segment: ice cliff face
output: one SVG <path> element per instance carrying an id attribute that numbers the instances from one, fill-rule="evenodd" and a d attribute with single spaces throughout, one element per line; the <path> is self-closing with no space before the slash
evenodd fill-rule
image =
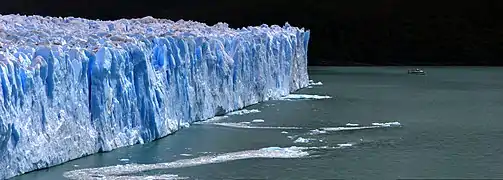
<path id="1" fill-rule="evenodd" d="M 205 119 L 263 101 L 280 97 L 308 85 L 307 62 L 307 52 L 309 32 L 287 24 L 283 27 L 266 25 L 232 30 L 222 23 L 212 26 L 190 21 L 172 21 L 148 17 L 140 19 L 109 21 L 96 21 L 77 18 L 57 18 L 34 16 L 7 15 L 0 18 L 0 179 L 8 178 L 34 170 L 55 165 L 90 154 L 135 144 L 149 142 L 167 135 L 194 121 Z"/>

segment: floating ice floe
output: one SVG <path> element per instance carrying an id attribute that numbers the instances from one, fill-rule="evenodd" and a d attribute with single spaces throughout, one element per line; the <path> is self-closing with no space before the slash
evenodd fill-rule
<path id="1" fill-rule="evenodd" d="M 216 116 L 212 118 L 205 120 L 196 122 L 193 124 L 205 124 L 217 122 L 220 122 L 228 118 L 230 117 L 228 116 L 243 115 L 255 113 L 257 113 L 261 112 L 260 110 L 256 109 L 246 110 L 248 109 L 243 109 L 241 110 L 240 110 L 228 113 L 226 115 L 220 116 Z"/>
<path id="2" fill-rule="evenodd" d="M 347 131 L 360 130 L 367 129 L 384 128 L 395 127 L 399 127 L 402 125 L 398 122 L 387 122 L 385 123 L 373 123 L 369 126 L 360 126 L 356 124 L 351 124 L 351 126 L 347 127 L 349 125 L 347 124 L 346 124 L 347 126 L 343 127 L 327 127 L 319 128 L 326 131 Z"/>
<path id="3" fill-rule="evenodd" d="M 382 126 L 386 127 L 397 126 L 401 126 L 401 123 L 397 122 L 387 122 L 385 123 L 372 123 L 373 126 Z"/>
<path id="4" fill-rule="evenodd" d="M 314 80 L 309 80 L 309 85 L 312 86 L 320 86 L 324 84 L 321 82 L 314 82 Z"/>
<path id="5" fill-rule="evenodd" d="M 251 123 L 262 123 L 266 121 L 262 119 L 255 119 L 251 121 L 253 122 Z"/>
<path id="6" fill-rule="evenodd" d="M 351 143 L 346 143 L 342 144 L 338 144 L 338 147 L 344 148 L 345 147 L 351 147 L 354 145 Z"/>
<path id="7" fill-rule="evenodd" d="M 315 129 L 310 131 L 310 135 L 314 135 L 323 134 L 327 133 L 327 131 L 323 130 Z"/>
<path id="8" fill-rule="evenodd" d="M 256 126 L 250 125 L 250 123 L 249 122 L 243 123 L 244 122 L 240 122 L 238 123 L 211 123 L 211 125 L 214 125 L 228 127 L 234 128 L 249 129 L 285 129 L 289 130 L 302 129 L 301 127 L 287 127 L 275 126 L 277 127 L 271 126 Z"/>
<path id="9" fill-rule="evenodd" d="M 256 109 L 250 109 L 252 110 L 245 109 L 241 109 L 243 110 L 234 111 L 227 114 L 228 115 L 244 115 L 253 113 L 257 113 L 261 112 L 260 110 Z"/>
<path id="10" fill-rule="evenodd" d="M 357 126 L 361 126 L 359 124 L 351 123 L 347 123 L 346 126 L 356 127 Z"/>
<path id="11" fill-rule="evenodd" d="M 317 95 L 299 94 L 291 94 L 280 98 L 280 100 L 316 100 L 329 99 L 333 98 L 331 96 L 323 95 Z"/>
<path id="12" fill-rule="evenodd" d="M 123 158 L 121 159 L 119 159 L 119 161 L 124 162 L 129 162 L 130 160 L 131 159 Z"/>
<path id="13" fill-rule="evenodd" d="M 316 140 L 311 138 L 306 138 L 301 137 L 297 138 L 294 142 L 295 143 L 309 143 L 311 141 Z"/>
<path id="14" fill-rule="evenodd" d="M 99 179 L 135 179 L 158 178 L 164 178 L 168 179 L 173 178 L 182 178 L 176 175 L 139 176 L 133 176 L 133 174 L 154 170 L 169 169 L 190 167 L 208 164 L 213 164 L 245 159 L 268 158 L 280 158 L 284 159 L 299 158 L 310 156 L 308 150 L 322 149 L 322 147 L 299 147 L 293 146 L 291 147 L 269 147 L 256 150 L 251 150 L 234 152 L 217 155 L 211 155 L 198 157 L 190 159 L 184 159 L 166 163 L 144 164 L 131 164 L 110 166 L 106 167 L 81 169 L 66 172 L 62 175 L 67 178 L 76 180 Z"/>

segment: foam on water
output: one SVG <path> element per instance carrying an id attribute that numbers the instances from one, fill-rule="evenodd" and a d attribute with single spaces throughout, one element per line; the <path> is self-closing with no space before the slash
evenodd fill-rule
<path id="1" fill-rule="evenodd" d="M 131 164 L 110 166 L 106 167 L 83 169 L 75 170 L 63 173 L 64 177 L 71 179 L 117 179 L 121 178 L 126 179 L 144 179 L 148 176 L 128 176 L 128 174 L 134 174 L 152 170 L 169 169 L 190 167 L 208 164 L 224 163 L 231 161 L 247 159 L 264 158 L 281 158 L 285 159 L 292 158 L 300 158 L 309 156 L 309 152 L 306 150 L 321 148 L 319 147 L 297 147 L 293 146 L 291 147 L 269 147 L 256 150 L 250 150 L 234 152 L 211 156 L 205 156 L 189 159 L 183 159 L 171 162 L 151 164 Z M 163 175 L 172 178 L 181 178 L 176 175 Z M 154 177 L 158 178 L 159 176 Z"/>

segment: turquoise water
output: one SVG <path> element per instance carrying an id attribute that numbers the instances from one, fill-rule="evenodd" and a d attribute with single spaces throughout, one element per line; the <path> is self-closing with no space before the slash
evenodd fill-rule
<path id="1" fill-rule="evenodd" d="M 226 153 L 260 149 L 266 147 L 312 147 L 297 153 L 303 157 L 287 158 L 250 158 L 239 160 L 233 160 L 234 156 L 212 164 L 187 165 L 195 160 L 184 161 L 188 167 L 171 167 L 137 172 L 121 176 L 126 179 L 167 174 L 173 174 L 190 179 L 384 179 L 411 178 L 503 178 L 503 117 L 503 68 L 463 67 L 425 67 L 428 76 L 407 75 L 407 67 L 310 67 L 310 79 L 323 82 L 323 86 L 314 86 L 299 91 L 300 94 L 329 95 L 332 99 L 284 101 L 271 101 L 246 108 L 261 110 L 257 113 L 231 116 L 219 122 L 228 123 L 249 122 L 255 119 L 264 119 L 263 123 L 242 124 L 238 127 L 221 126 L 213 124 L 198 124 L 152 143 L 123 148 L 107 153 L 97 154 L 69 162 L 59 166 L 30 173 L 13 179 L 65 179 L 63 173 L 73 170 L 123 164 L 153 164 L 200 157 L 218 156 Z M 359 124 L 359 127 L 375 127 L 371 124 L 385 122 L 399 122 L 401 126 L 381 127 L 366 129 L 349 129 L 316 133 L 310 130 L 334 127 L 348 127 L 347 123 Z M 300 137 L 311 141 L 294 143 Z M 294 127 L 300 129 L 283 129 L 279 127 Z M 256 127 L 269 127 L 262 129 Z"/>

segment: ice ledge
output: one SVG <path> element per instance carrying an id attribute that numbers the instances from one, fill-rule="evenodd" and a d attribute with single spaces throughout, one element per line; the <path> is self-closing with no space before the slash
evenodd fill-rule
<path id="1" fill-rule="evenodd" d="M 271 99 L 276 99 L 308 85 L 307 62 L 307 52 L 309 32 L 289 25 L 250 27 L 239 29 L 230 29 L 223 23 L 212 26 L 190 21 L 180 21 L 176 22 L 148 17 L 140 19 L 109 21 L 95 21 L 78 18 L 59 18 L 32 16 L 7 15 L 0 18 L 0 180 L 38 169 L 49 167 L 91 154 L 140 143 L 145 143 L 164 137 L 197 120 L 206 119 L 250 105 Z"/>

